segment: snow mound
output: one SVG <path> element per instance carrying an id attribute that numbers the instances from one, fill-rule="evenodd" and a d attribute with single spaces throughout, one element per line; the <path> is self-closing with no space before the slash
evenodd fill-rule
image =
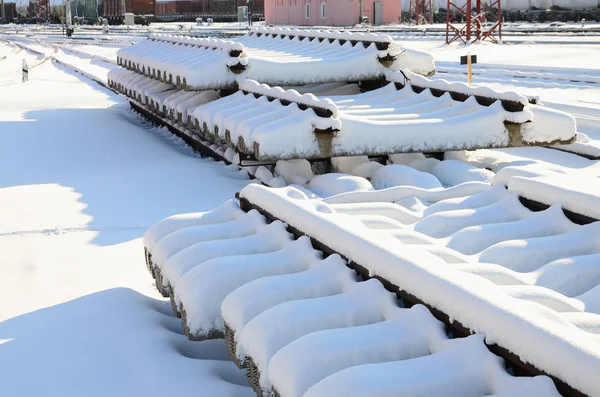
<path id="1" fill-rule="evenodd" d="M 378 190 L 401 186 L 414 186 L 423 189 L 431 189 L 442 188 L 442 185 L 436 177 L 430 174 L 421 172 L 411 167 L 398 164 L 393 164 L 381 168 L 374 173 L 371 179 L 374 188 Z"/>
<path id="2" fill-rule="evenodd" d="M 360 191 L 368 191 L 373 189 L 373 187 L 369 181 L 361 177 L 344 174 L 330 173 L 329 174 L 319 175 L 311 179 L 308 188 L 317 194 L 322 197 L 328 197 L 347 192 Z"/>

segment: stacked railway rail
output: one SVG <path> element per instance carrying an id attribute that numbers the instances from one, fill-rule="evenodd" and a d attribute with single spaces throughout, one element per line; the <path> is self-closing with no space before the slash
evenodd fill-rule
<path id="1" fill-rule="evenodd" d="M 236 198 L 212 211 L 172 216 L 151 227 L 144 238 L 146 263 L 161 295 L 169 298 L 189 340 L 224 339 L 232 360 L 247 371 L 249 383 L 259 396 L 408 395 L 589 396 L 599 395 L 600 341 L 599 203 L 593 161 L 568 153 L 530 146 L 524 139 L 536 137 L 536 115 L 565 127 L 544 139 L 571 141 L 576 131 L 570 116 L 539 107 L 535 98 L 443 83 L 406 72 L 384 70 L 385 78 L 330 82 L 282 88 L 225 75 L 213 87 L 172 60 L 139 62 L 120 56 L 118 63 L 128 68 L 111 72 L 107 87 L 127 97 L 136 110 L 169 129 L 205 155 L 242 165 L 246 159 L 257 179 L 265 184 L 247 185 Z M 340 131 L 352 135 L 348 120 L 381 126 L 392 120 L 398 129 L 418 112 L 457 112 L 459 116 L 473 110 L 492 112 L 498 123 L 487 128 L 520 148 L 504 151 L 487 142 L 472 146 L 448 146 L 447 140 L 408 151 L 400 149 L 377 151 L 362 147 L 353 152 L 331 152 Z M 275 137 L 264 125 L 283 116 L 297 137 L 315 137 L 312 155 L 290 151 L 261 156 Z M 234 44 L 217 43 L 209 51 L 223 53 L 222 74 L 242 75 L 252 64 Z M 305 159 L 325 160 L 335 173 L 322 174 Z M 255 115 L 254 125 L 234 117 L 244 112 Z M 376 49 L 374 66 L 385 65 L 385 54 Z M 550 151 L 558 155 L 556 165 L 543 160 Z"/>
<path id="2" fill-rule="evenodd" d="M 168 61 L 154 65 L 151 60 L 119 59 L 128 68 L 111 74 L 109 85 L 159 116 L 185 128 L 183 135 L 228 152 L 231 160 L 276 163 L 275 168 L 258 167 L 256 178 L 274 187 L 272 176 L 293 169 L 279 186 L 299 183 L 303 186 L 278 189 L 252 184 L 239 193 L 240 205 L 232 201 L 211 212 L 170 217 L 151 228 L 145 236 L 146 261 L 160 293 L 171 300 L 172 309 L 181 317 L 185 333 L 191 340 L 224 339 L 234 363 L 247 370 L 249 382 L 258 395 L 297 396 L 362 395 L 447 393 L 451 379 L 454 395 L 592 395 L 598 391 L 593 374 L 598 368 L 598 279 L 595 268 L 598 213 L 590 213 L 584 197 L 594 196 L 593 189 L 573 192 L 552 184 L 555 170 L 544 169 L 537 174 L 528 167 L 498 167 L 498 174 L 450 158 L 443 161 L 418 153 L 495 147 L 493 143 L 468 141 L 469 122 L 454 131 L 467 131 L 455 141 L 476 146 L 452 146 L 424 130 L 428 147 L 410 146 L 391 132 L 378 134 L 390 121 L 395 129 L 420 127 L 412 113 L 442 112 L 448 119 L 480 107 L 502 117 L 485 132 L 507 133 L 497 146 L 527 146 L 524 136 L 536 137 L 536 122 L 547 128 L 549 120 L 564 135 L 544 136 L 552 142 L 572 140 L 576 130 L 572 117 L 537 106 L 537 98 L 506 94 L 387 71 L 371 91 L 346 95 L 310 95 L 235 78 L 237 86 L 210 91 L 191 87 Z M 364 130 L 374 121 L 368 135 L 381 151 L 358 145 L 360 134 L 352 138 L 352 121 Z M 329 159 L 337 174 L 313 175 L 308 160 Z M 217 98 L 189 109 L 175 105 L 195 96 Z M 227 46 L 228 56 L 239 56 L 246 50 Z M 285 127 L 292 131 L 289 151 L 285 145 Z M 402 156 L 417 156 L 413 165 L 404 165 Z M 588 283 L 578 284 L 583 272 L 589 275 Z M 546 355 L 548 345 L 555 346 L 556 355 Z M 252 59 L 226 63 L 251 65 Z M 431 188 L 432 178 L 445 182 Z"/>
<path id="3" fill-rule="evenodd" d="M 386 188 L 386 172 L 381 171 L 371 179 L 381 189 L 346 192 L 322 198 L 312 193 L 323 184 L 333 191 L 339 179 L 330 175 L 315 176 L 306 188 L 273 189 L 251 184 L 239 194 L 240 205 L 232 201 L 211 212 L 170 217 L 150 228 L 144 239 L 147 265 L 162 296 L 169 296 L 190 340 L 224 338 L 233 361 L 248 372 L 250 384 L 259 395 L 299 396 L 409 394 L 416 386 L 433 395 L 449 385 L 446 376 L 451 373 L 457 395 L 493 395 L 511 391 L 515 396 L 595 395 L 597 389 L 592 375 L 599 365 L 596 346 L 600 323 L 598 257 L 598 213 L 591 212 L 585 200 L 565 200 L 564 186 L 542 178 L 526 179 L 526 171 L 516 166 L 496 174 L 491 183 L 468 181 L 445 187 L 428 188 L 407 184 Z M 392 175 L 406 173 L 416 181 L 430 178 L 414 168 L 436 160 L 423 157 L 414 159 L 412 167 L 396 164 L 386 166 Z M 438 175 L 446 184 L 440 164 L 454 167 L 453 160 L 437 161 Z M 514 375 L 535 377 L 511 378 L 504 366 Z M 475 383 L 466 375 L 475 373 Z"/>

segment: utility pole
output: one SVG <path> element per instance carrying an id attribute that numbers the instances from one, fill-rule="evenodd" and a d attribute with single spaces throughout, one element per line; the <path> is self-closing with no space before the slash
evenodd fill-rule
<path id="1" fill-rule="evenodd" d="M 359 24 L 362 24 L 363 20 L 363 0 L 359 0 Z"/>
<path id="2" fill-rule="evenodd" d="M 69 29 L 70 29 L 72 25 L 71 12 L 71 0 L 65 0 L 65 20 L 66 28 Z"/>
<path id="3" fill-rule="evenodd" d="M 248 20 L 249 26 L 252 26 L 252 0 L 247 0 L 248 8 Z"/>

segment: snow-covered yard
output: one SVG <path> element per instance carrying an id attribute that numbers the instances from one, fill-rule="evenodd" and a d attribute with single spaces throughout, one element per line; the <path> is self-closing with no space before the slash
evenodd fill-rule
<path id="1" fill-rule="evenodd" d="M 118 32 L 103 43 L 91 27 L 85 42 L 68 41 L 40 33 L 32 37 L 1 35 L 17 44 L 0 41 L 0 279 L 0 395 L 127 396 L 255 396 L 248 380 L 269 391 L 272 386 L 284 396 L 383 395 L 391 390 L 429 395 L 447 390 L 446 379 L 455 379 L 457 395 L 553 396 L 557 393 L 549 377 L 514 378 L 505 371 L 502 360 L 485 349 L 482 335 L 452 339 L 424 306 L 400 307 L 376 280 L 361 282 L 336 254 L 323 259 L 305 236 L 293 241 L 280 222 L 268 223 L 257 211 L 245 213 L 232 202 L 223 206 L 220 220 L 205 224 L 201 212 L 217 208 L 251 183 L 246 170 L 201 157 L 166 130 L 149 125 L 131 110 L 127 100 L 104 87 L 117 69 L 117 51 L 142 38 L 148 31 Z M 258 180 L 273 187 L 300 184 L 278 191 L 253 184 L 241 195 L 272 207 L 275 215 L 320 241 L 331 238 L 331 248 L 403 287 L 492 341 L 510 346 L 541 368 L 589 390 L 600 390 L 600 383 L 588 374 L 598 366 L 598 272 L 591 266 L 598 256 L 597 225 L 577 226 L 564 216 L 562 208 L 598 219 L 596 181 L 600 175 L 599 162 L 547 148 L 521 148 L 447 153 L 444 161 L 418 154 L 391 155 L 386 166 L 362 157 L 334 159 L 331 166 L 341 174 L 315 175 L 305 160 L 280 161 L 275 168 L 251 167 Z M 578 150 L 600 156 L 600 69 L 596 44 L 525 44 L 513 45 L 471 45 L 470 52 L 480 55 L 474 81 L 488 84 L 495 96 L 508 90 L 541 97 L 546 107 L 572 112 L 578 122 Z M 436 61 L 437 78 L 465 82 L 464 68 L 455 63 L 467 49 L 397 33 L 405 48 L 429 51 Z M 264 108 L 222 108 L 221 133 L 236 138 L 235 126 L 274 105 L 263 97 Z M 248 358 L 260 376 L 238 368 L 224 340 L 189 341 L 187 335 L 203 338 L 212 332 L 237 339 L 237 364 Z M 185 229 L 148 229 L 166 216 L 196 212 Z M 278 112 L 270 140 L 280 150 L 286 137 L 272 138 L 290 126 Z M 338 101 L 294 94 L 286 99 L 302 99 L 327 110 Z M 552 207 L 535 213 L 521 205 L 517 194 Z M 355 112 L 367 113 L 379 91 L 368 92 Z M 143 248 L 152 248 L 155 281 L 147 274 Z M 337 100 L 354 102 L 355 88 L 342 81 L 337 89 L 353 91 Z M 20 83 L 21 59 L 30 64 L 29 83 Z M 485 308 L 467 311 L 475 295 Z M 365 335 L 374 335 L 367 344 L 348 343 Z M 317 346 L 323 361 L 314 364 L 313 346 Z M 555 351 L 538 341 L 558 341 Z M 589 278 L 578 277 L 577 269 L 588 269 Z M 159 24 L 148 29 L 156 32 L 171 25 Z M 191 64 L 197 78 L 208 78 Z M 569 354 L 564 360 L 554 360 L 561 351 Z M 577 190 L 563 188 L 576 179 Z M 541 248 L 529 239 L 545 239 Z M 223 156 L 233 159 L 231 146 Z M 427 270 L 410 276 L 415 267 Z M 274 89 L 261 86 L 264 96 Z M 219 101 L 236 100 L 236 93 Z M 382 262 L 371 262 L 374 253 Z"/>
<path id="2" fill-rule="evenodd" d="M 61 66 L 48 62 L 32 71 L 29 84 L 9 83 L 0 88 L 0 227 L 0 269 L 3 287 L 0 292 L 0 387 L 4 396 L 62 395 L 67 396 L 105 396 L 164 395 L 165 386 L 178 395 L 194 389 L 202 395 L 223 396 L 251 395 L 243 372 L 229 361 L 224 344 L 219 341 L 196 343 L 188 341 L 168 303 L 158 297 L 145 270 L 141 239 L 148 226 L 171 213 L 211 209 L 232 196 L 248 181 L 228 177 L 229 170 L 214 161 L 200 158 L 163 131 L 148 127 L 130 111 L 124 101 L 95 83 Z"/>

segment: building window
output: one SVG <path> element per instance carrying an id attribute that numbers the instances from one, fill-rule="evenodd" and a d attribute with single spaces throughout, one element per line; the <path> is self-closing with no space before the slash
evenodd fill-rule
<path id="1" fill-rule="evenodd" d="M 326 3 L 322 2 L 320 6 L 320 18 L 322 19 L 326 19 Z"/>
<path id="2" fill-rule="evenodd" d="M 310 4 L 308 3 L 306 4 L 305 5 L 305 17 L 306 19 L 310 19 Z"/>

